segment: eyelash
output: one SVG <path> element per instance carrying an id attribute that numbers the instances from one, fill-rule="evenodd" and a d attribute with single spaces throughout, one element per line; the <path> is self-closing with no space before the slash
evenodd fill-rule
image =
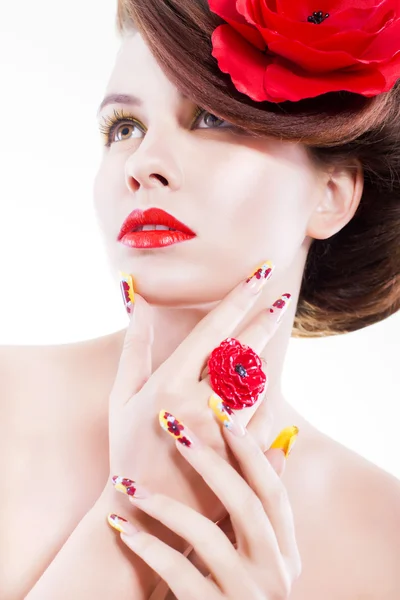
<path id="1" fill-rule="evenodd" d="M 140 128 L 140 126 L 137 120 L 132 117 L 132 115 L 126 114 L 124 113 L 123 109 L 120 111 L 114 109 L 114 116 L 107 117 L 103 117 L 104 125 L 99 126 L 100 131 L 103 135 L 106 147 L 110 147 L 113 142 L 111 138 L 119 124 L 124 121 L 128 121 Z M 215 116 L 217 116 L 205 110 L 198 108 L 196 110 L 192 125 L 199 119 L 199 117 L 205 114 L 209 114 Z M 233 125 L 227 128 L 230 128 L 236 129 Z M 222 121 L 227 122 L 226 120 L 220 119 Z"/>

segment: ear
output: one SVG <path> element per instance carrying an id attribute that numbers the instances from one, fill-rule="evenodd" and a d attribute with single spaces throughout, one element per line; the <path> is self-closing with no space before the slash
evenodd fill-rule
<path id="1" fill-rule="evenodd" d="M 364 187 L 364 175 L 362 165 L 358 160 L 354 160 L 352 166 L 340 167 L 333 167 L 322 175 L 321 184 L 321 191 L 319 195 L 319 200 L 308 222 L 307 231 L 307 235 L 315 239 L 327 239 L 342 229 L 353 217 L 357 210 L 360 203 Z"/>

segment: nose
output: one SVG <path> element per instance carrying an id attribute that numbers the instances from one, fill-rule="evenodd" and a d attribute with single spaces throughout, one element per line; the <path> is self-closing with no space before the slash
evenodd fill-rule
<path id="1" fill-rule="evenodd" d="M 129 158 L 126 163 L 125 177 L 127 185 L 131 191 L 137 193 L 140 188 L 144 190 L 150 190 L 161 187 L 164 188 L 168 187 L 173 191 L 179 189 L 183 178 L 182 169 L 178 161 L 177 156 L 171 149 L 173 146 L 170 141 L 167 143 L 154 140 L 152 144 L 146 144 L 148 137 L 141 145 Z"/>
<path id="2" fill-rule="evenodd" d="M 137 174 L 135 176 L 131 175 L 127 175 L 127 184 L 129 188 L 133 191 L 137 192 L 140 187 L 146 188 L 155 187 L 164 187 L 168 186 L 168 179 L 159 173 L 152 173 L 147 176 L 147 182 L 144 177 Z"/>

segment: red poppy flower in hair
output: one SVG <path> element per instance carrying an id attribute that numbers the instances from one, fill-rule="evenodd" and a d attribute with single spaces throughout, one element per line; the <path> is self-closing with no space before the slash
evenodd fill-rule
<path id="1" fill-rule="evenodd" d="M 242 409 L 246 407 L 253 406 L 265 388 L 266 382 L 266 376 L 262 369 L 262 363 L 260 357 L 249 347 L 232 338 L 228 338 L 212 351 L 208 363 L 208 367 L 212 389 L 220 396 L 226 405 L 233 409 Z"/>
<path id="2" fill-rule="evenodd" d="M 344 90 L 370 97 L 389 91 L 400 77 L 400 0 L 357 0 L 352 2 L 340 0 L 209 0 L 210 10 L 228 22 L 217 27 L 212 34 L 213 57 L 217 59 L 220 70 L 229 74 L 236 89 L 256 101 L 282 102 L 312 98 L 325 93 Z"/>

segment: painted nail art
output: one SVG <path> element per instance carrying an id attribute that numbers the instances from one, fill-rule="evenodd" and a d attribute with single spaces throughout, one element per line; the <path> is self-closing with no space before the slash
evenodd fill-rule
<path id="1" fill-rule="evenodd" d="M 121 492 L 129 496 L 133 496 L 139 498 L 148 498 L 151 494 L 145 488 L 137 484 L 133 480 L 119 476 L 112 476 L 112 482 L 116 490 Z"/>
<path id="2" fill-rule="evenodd" d="M 119 272 L 120 276 L 120 287 L 124 303 L 126 310 L 129 315 L 133 312 L 133 307 L 135 300 L 134 288 L 133 279 L 131 275 L 123 272 Z"/>
<path id="3" fill-rule="evenodd" d="M 212 409 L 214 413 L 217 418 L 230 432 L 239 437 L 243 437 L 246 433 L 245 429 L 242 424 L 238 422 L 237 418 L 235 418 L 232 409 L 222 401 L 222 399 L 215 393 L 210 396 L 208 403 L 208 406 Z"/>
<path id="4" fill-rule="evenodd" d="M 162 428 L 166 431 L 178 442 L 187 447 L 198 447 L 200 443 L 197 437 L 181 422 L 177 419 L 170 413 L 162 409 L 159 414 L 159 422 Z"/>
<path id="5" fill-rule="evenodd" d="M 270 314 L 273 314 L 277 319 L 276 324 L 280 323 L 291 302 L 291 294 L 285 292 L 279 299 L 275 301 L 273 305 L 268 309 Z"/>
<path id="6" fill-rule="evenodd" d="M 286 458 L 288 457 L 291 452 L 297 438 L 300 429 L 296 426 L 290 426 L 281 431 L 273 443 L 270 448 L 277 448 L 283 450 Z"/>
<path id="7" fill-rule="evenodd" d="M 134 526 L 125 519 L 111 512 L 107 517 L 108 522 L 110 526 L 119 532 L 128 535 L 132 535 L 140 531 L 134 527 Z"/>
<path id="8" fill-rule="evenodd" d="M 246 280 L 245 284 L 247 289 L 251 291 L 252 294 L 257 294 L 263 288 L 266 283 L 271 277 L 276 266 L 269 260 L 260 265 Z"/>

